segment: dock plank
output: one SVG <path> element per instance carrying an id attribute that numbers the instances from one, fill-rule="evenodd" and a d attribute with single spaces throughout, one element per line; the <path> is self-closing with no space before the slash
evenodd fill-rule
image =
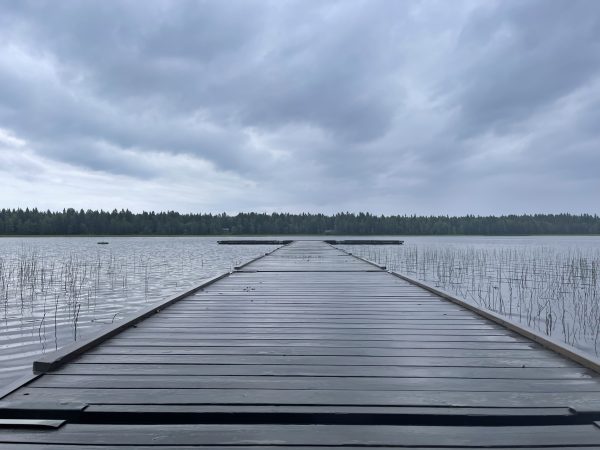
<path id="1" fill-rule="evenodd" d="M 348 366 L 317 365 L 296 365 L 292 364 L 278 365 L 207 365 L 203 364 L 193 365 L 171 364 L 78 364 L 72 363 L 52 373 L 84 375 L 103 374 L 119 375 L 124 374 L 149 374 L 172 375 L 184 374 L 192 376 L 205 375 L 237 375 L 284 376 L 337 376 L 342 377 L 348 374 Z M 408 377 L 450 377 L 473 378 L 521 378 L 544 379 L 593 377 L 592 372 L 587 369 L 574 367 L 556 368 L 509 368 L 487 367 L 407 366 L 399 367 L 366 365 L 352 367 L 353 376 Z"/>
<path id="2" fill-rule="evenodd" d="M 592 425 L 517 427 L 506 427 L 385 426 L 301 425 L 156 425 L 152 427 L 141 425 L 123 425 L 105 424 L 101 433 L 96 425 L 68 424 L 55 432 L 46 434 L 17 431 L 5 432 L 0 435 L 0 443 L 20 442 L 35 443 L 46 442 L 59 444 L 114 445 L 194 445 L 200 442 L 204 445 L 220 446 L 224 445 L 237 446 L 311 446 L 408 447 L 440 446 L 444 447 L 503 446 L 553 446 L 568 445 L 575 441 L 580 445 L 600 445 L 600 429 Z"/>

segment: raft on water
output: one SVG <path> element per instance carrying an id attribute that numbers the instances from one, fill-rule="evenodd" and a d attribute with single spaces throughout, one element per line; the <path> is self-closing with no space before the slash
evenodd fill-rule
<path id="1" fill-rule="evenodd" d="M 371 240 L 362 239 L 358 240 L 324 240 L 324 242 L 333 245 L 401 245 L 405 242 L 402 240 Z"/>
<path id="2" fill-rule="evenodd" d="M 290 244 L 293 240 L 219 240 L 217 244 L 228 245 L 285 245 Z"/>

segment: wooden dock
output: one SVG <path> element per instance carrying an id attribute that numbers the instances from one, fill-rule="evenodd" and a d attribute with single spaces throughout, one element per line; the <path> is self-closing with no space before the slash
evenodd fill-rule
<path id="1" fill-rule="evenodd" d="M 205 449 L 237 450 L 258 449 L 411 448 L 417 449 L 478 448 L 563 449 L 600 448 L 600 379 L 598 374 L 518 333 L 321 241 L 296 241 L 190 293 L 151 308 L 87 342 L 43 357 L 35 366 L 43 372 L 31 376 L 20 385 L 5 389 L 0 405 L 0 449 L 66 449 Z"/>

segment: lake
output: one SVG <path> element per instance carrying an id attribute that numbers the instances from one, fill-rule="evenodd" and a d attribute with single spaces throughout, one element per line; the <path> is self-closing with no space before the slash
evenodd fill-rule
<path id="1" fill-rule="evenodd" d="M 271 246 L 218 246 L 216 237 L 29 237 L 0 239 L 0 385 L 16 378 L 30 367 L 37 355 L 54 350 L 82 338 L 142 307 L 197 285 L 209 278 L 275 248 Z M 342 248 L 453 293 L 472 303 L 491 309 L 594 354 L 598 352 L 600 331 L 600 237 L 413 237 L 381 236 L 405 240 L 404 246 L 346 246 Z M 319 239 L 323 238 L 302 236 L 284 239 Z M 339 238 L 359 238 L 354 235 Z"/>
<path id="2" fill-rule="evenodd" d="M 40 353 L 51 351 L 87 336 L 101 327 L 119 320 L 142 307 L 191 288 L 208 278 L 232 270 L 234 266 L 270 251 L 277 247 L 260 245 L 246 246 L 219 246 L 215 237 L 28 237 L 24 238 L 0 238 L 0 381 L 0 385 L 20 375 Z M 109 242 L 101 246 L 97 242 Z"/>
<path id="3" fill-rule="evenodd" d="M 402 249 L 395 246 L 346 246 L 347 251 L 387 266 L 388 270 L 397 271 L 452 293 L 469 302 L 497 312 L 521 323 L 594 355 L 600 351 L 600 236 L 526 236 L 522 237 L 409 237 Z"/>

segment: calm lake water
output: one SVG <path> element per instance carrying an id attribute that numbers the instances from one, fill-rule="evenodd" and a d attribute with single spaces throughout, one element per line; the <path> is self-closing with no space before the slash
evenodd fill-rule
<path id="1" fill-rule="evenodd" d="M 39 354 L 51 351 L 87 336 L 101 327 L 119 320 L 142 307 L 200 284 L 203 280 L 231 270 L 236 266 L 275 248 L 261 245 L 243 246 L 219 246 L 216 237 L 36 237 L 32 238 L 0 238 L 0 385 L 19 376 Z M 104 240 L 108 245 L 99 245 Z"/>
<path id="2" fill-rule="evenodd" d="M 497 312 L 521 323 L 594 355 L 600 353 L 600 236 L 540 236 L 534 237 L 409 237 L 403 247 L 391 246 L 356 246 L 346 248 L 355 254 L 385 265 L 391 270 L 400 272 L 452 293 L 469 302 Z"/>
<path id="3" fill-rule="evenodd" d="M 235 266 L 271 250 L 272 246 L 219 246 L 215 237 L 45 237 L 41 238 L 0 238 L 0 385 L 16 378 L 29 368 L 37 355 L 54 350 L 84 337 L 142 307 L 199 284 L 205 279 L 229 271 Z M 499 312 L 593 354 L 597 353 L 600 333 L 600 237 L 399 237 L 405 240 L 405 246 L 347 246 L 347 250 L 454 293 L 471 302 Z M 97 245 L 101 241 L 108 241 L 109 245 Z M 320 239 L 303 236 L 295 239 Z"/>

